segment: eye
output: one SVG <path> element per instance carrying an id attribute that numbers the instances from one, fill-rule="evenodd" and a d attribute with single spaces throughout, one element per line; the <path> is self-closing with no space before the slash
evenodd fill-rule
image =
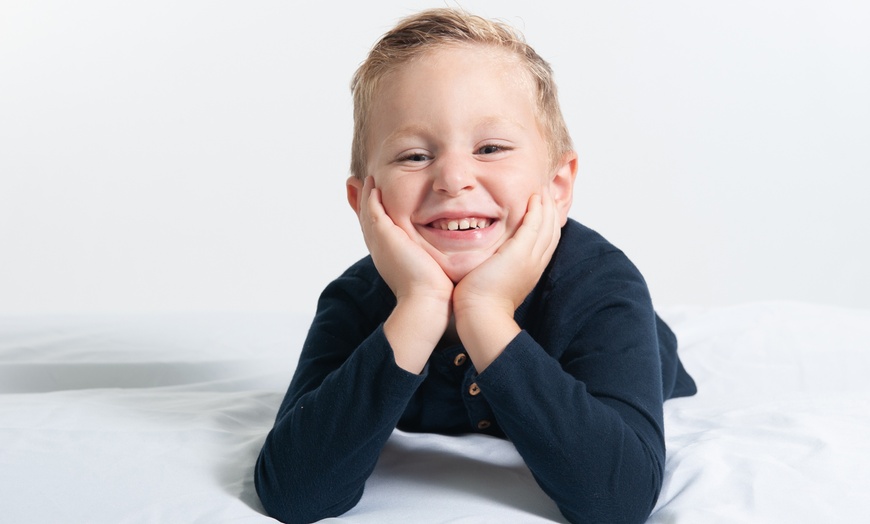
<path id="1" fill-rule="evenodd" d="M 510 148 L 503 146 L 495 144 L 487 144 L 480 147 L 475 154 L 482 155 L 491 155 L 509 150 Z"/>
<path id="2" fill-rule="evenodd" d="M 430 156 L 424 153 L 420 152 L 412 152 L 407 154 L 400 157 L 399 160 L 403 162 L 409 162 L 414 163 L 425 162 L 431 160 Z"/>

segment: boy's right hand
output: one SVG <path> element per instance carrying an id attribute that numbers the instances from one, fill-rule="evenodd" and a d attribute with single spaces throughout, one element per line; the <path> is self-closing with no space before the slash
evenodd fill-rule
<path id="1" fill-rule="evenodd" d="M 393 349 L 397 364 L 408 371 L 419 373 L 447 328 L 451 312 L 451 301 L 454 285 L 435 260 L 408 236 L 387 214 L 382 204 L 380 191 L 375 187 L 371 175 L 364 182 L 359 209 L 359 219 L 364 238 L 377 270 L 396 296 L 397 305 L 384 325 L 385 334 Z"/>

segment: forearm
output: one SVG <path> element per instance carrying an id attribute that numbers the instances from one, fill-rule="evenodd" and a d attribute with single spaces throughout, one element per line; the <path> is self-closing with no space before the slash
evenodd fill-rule
<path id="1" fill-rule="evenodd" d="M 341 514 L 355 505 L 386 441 L 393 430 L 409 399 L 422 379 L 397 367 L 382 332 L 378 330 L 362 344 L 344 364 L 326 377 L 318 387 L 294 400 L 288 395 L 273 429 L 268 436 L 258 460 L 255 479 L 259 496 L 269 514 L 286 522 L 309 522 Z"/>
<path id="2" fill-rule="evenodd" d="M 514 313 L 540 280 L 559 242 L 561 221 L 557 219 L 555 202 L 545 185 L 542 194 L 531 195 L 522 223 L 512 237 L 499 247 L 497 251 L 458 282 L 454 290 L 452 301 L 457 333 L 468 352 L 477 372 L 482 372 L 497 358 L 506 346 L 521 330 L 514 318 Z"/>
<path id="3" fill-rule="evenodd" d="M 500 427 L 515 445 L 544 491 L 555 501 L 565 516 L 573 522 L 644 522 L 652 509 L 661 486 L 664 446 L 660 431 L 661 413 L 645 413 L 643 406 L 632 406 L 605 394 L 598 397 L 588 390 L 585 383 L 566 373 L 557 362 L 540 348 L 527 333 L 522 333 L 486 371 L 478 376 L 477 382 L 494 412 Z"/>

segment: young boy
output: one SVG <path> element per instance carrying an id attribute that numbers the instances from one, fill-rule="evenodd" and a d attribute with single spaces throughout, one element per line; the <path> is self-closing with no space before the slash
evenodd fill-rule
<path id="1" fill-rule="evenodd" d="M 370 256 L 358 262 L 324 290 L 292 381 L 257 463 L 255 479 L 261 501 L 270 515 L 287 522 L 309 522 L 344 513 L 356 504 L 392 429 L 453 434 L 479 432 L 511 439 L 540 485 L 571 522 L 642 522 L 651 513 L 661 486 L 665 455 L 662 400 L 695 393 L 695 386 L 678 361 L 674 334 L 654 313 L 644 279 L 624 255 L 596 233 L 568 218 L 578 161 L 560 111 L 549 66 L 509 27 L 454 10 L 437 8 L 406 19 L 377 43 L 354 77 L 355 131 L 347 199 L 358 216 Z"/>

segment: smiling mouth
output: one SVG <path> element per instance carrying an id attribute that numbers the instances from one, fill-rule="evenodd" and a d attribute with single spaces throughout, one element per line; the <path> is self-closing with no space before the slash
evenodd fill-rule
<path id="1" fill-rule="evenodd" d="M 429 227 L 445 231 L 463 231 L 487 228 L 493 221 L 487 218 L 467 217 L 469 218 L 453 219 L 439 219 L 429 224 Z"/>

